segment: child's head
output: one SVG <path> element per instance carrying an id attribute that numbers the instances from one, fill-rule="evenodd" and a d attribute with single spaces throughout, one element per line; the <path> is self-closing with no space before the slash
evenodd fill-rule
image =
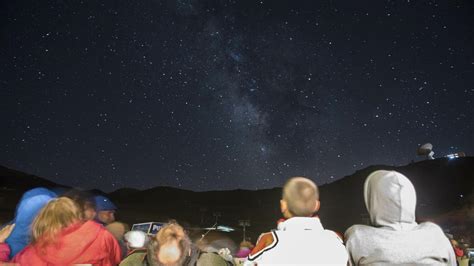
<path id="1" fill-rule="evenodd" d="M 318 188 L 314 182 L 306 178 L 302 177 L 293 177 L 288 180 L 285 184 L 283 188 L 283 193 L 282 198 L 280 202 L 281 211 L 285 218 L 298 217 L 308 217 L 312 216 L 315 212 L 319 210 L 320 203 L 319 202 L 319 193 Z"/>

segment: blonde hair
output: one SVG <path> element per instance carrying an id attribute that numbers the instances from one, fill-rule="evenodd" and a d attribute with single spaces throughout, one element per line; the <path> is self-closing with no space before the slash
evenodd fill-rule
<path id="1" fill-rule="evenodd" d="M 32 232 L 32 244 L 40 244 L 40 248 L 43 248 L 50 244 L 54 244 L 58 234 L 65 228 L 73 224 L 82 220 L 83 216 L 80 207 L 72 200 L 66 197 L 59 197 L 48 202 L 41 210 L 34 220 L 31 226 Z"/>
<path id="2" fill-rule="evenodd" d="M 282 198 L 287 202 L 288 210 L 292 215 L 297 216 L 304 217 L 313 215 L 314 209 L 319 199 L 319 192 L 318 188 L 314 182 L 306 178 L 302 177 L 293 177 L 286 182 L 283 188 L 283 193 Z"/>

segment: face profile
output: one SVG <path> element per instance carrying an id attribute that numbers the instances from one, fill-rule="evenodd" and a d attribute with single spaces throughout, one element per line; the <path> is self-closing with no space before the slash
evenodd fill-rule
<path id="1" fill-rule="evenodd" d="M 104 211 L 99 211 L 97 212 L 97 216 L 98 220 L 105 224 L 109 224 L 115 221 L 115 210 L 106 210 Z"/>

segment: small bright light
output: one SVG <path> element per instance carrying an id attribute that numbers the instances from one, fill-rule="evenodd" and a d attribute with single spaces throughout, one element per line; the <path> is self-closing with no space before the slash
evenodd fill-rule
<path id="1" fill-rule="evenodd" d="M 226 226 L 217 226 L 217 230 L 219 230 L 225 232 L 230 232 L 234 231 L 234 229 L 230 227 Z"/>
<path id="2" fill-rule="evenodd" d="M 452 159 L 458 158 L 457 154 L 450 154 L 446 156 L 448 157 L 447 158 L 451 160 Z"/>

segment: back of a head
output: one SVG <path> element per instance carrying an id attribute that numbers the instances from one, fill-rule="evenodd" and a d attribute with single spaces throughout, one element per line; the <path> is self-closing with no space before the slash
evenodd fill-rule
<path id="1" fill-rule="evenodd" d="M 17 225 L 17 229 L 19 224 L 24 222 L 26 219 L 26 224 L 30 224 L 33 219 L 37 216 L 37 214 L 51 199 L 56 198 L 56 194 L 48 189 L 42 187 L 38 187 L 30 190 L 24 193 L 17 207 L 15 217 L 15 222 Z"/>
<path id="2" fill-rule="evenodd" d="M 82 220 L 82 212 L 78 205 L 72 200 L 66 197 L 59 197 L 48 202 L 35 218 L 32 224 L 32 243 L 41 242 L 42 245 L 46 245 L 53 242 L 62 229 Z"/>
<path id="3" fill-rule="evenodd" d="M 109 224 L 104 227 L 118 240 L 123 240 L 125 233 L 129 231 L 129 227 L 127 224 L 120 222 L 113 222 Z"/>
<path id="4" fill-rule="evenodd" d="M 154 239 L 153 238 L 148 247 L 148 256 L 147 256 L 149 264 L 155 266 L 168 266 L 183 265 L 189 255 L 191 248 L 191 241 L 184 231 L 184 230 L 178 223 L 170 223 L 160 229 L 160 230 Z"/>
<path id="5" fill-rule="evenodd" d="M 314 182 L 309 179 L 302 177 L 293 177 L 286 182 L 283 188 L 283 200 L 286 201 L 288 210 L 292 216 L 307 217 L 313 215 L 318 203 L 319 199 L 319 192 L 318 188 Z"/>
<path id="6" fill-rule="evenodd" d="M 86 191 L 79 190 L 75 189 L 73 189 L 66 191 L 62 196 L 67 197 L 75 201 L 81 209 L 83 213 L 86 220 L 91 220 L 94 218 L 96 210 L 96 204 L 93 195 Z"/>
<path id="7" fill-rule="evenodd" d="M 367 209 L 370 215 L 371 223 L 376 226 L 383 226 L 391 228 L 395 230 L 409 230 L 417 225 L 415 221 L 416 195 L 415 188 L 409 179 L 402 174 L 395 171 L 378 170 L 370 174 L 367 178 L 364 185 L 364 197 Z"/>

